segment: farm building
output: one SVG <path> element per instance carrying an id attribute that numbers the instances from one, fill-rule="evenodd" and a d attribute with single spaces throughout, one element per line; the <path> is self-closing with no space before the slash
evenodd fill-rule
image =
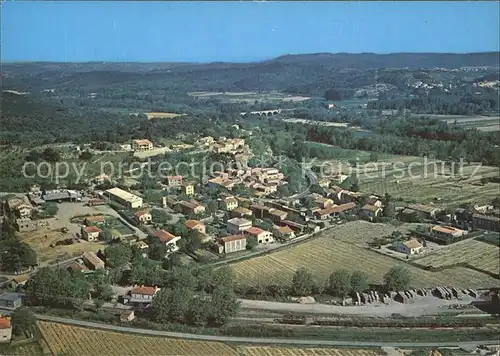
<path id="1" fill-rule="evenodd" d="M 245 250 L 246 248 L 247 240 L 245 236 L 241 235 L 232 235 L 234 236 L 229 236 L 221 238 L 220 240 L 220 244 L 223 248 L 223 252 L 228 253 L 236 252 Z"/>
<path id="2" fill-rule="evenodd" d="M 432 226 L 431 232 L 434 236 L 447 240 L 453 240 L 461 237 L 467 234 L 468 232 L 469 231 L 462 230 L 454 227 L 448 226 L 443 226 L 437 225 L 433 227 Z"/>
<path id="3" fill-rule="evenodd" d="M 409 204 L 407 208 L 411 210 L 415 211 L 420 214 L 423 218 L 429 219 L 433 219 L 437 216 L 435 215 L 443 210 L 439 208 L 434 206 L 419 204 Z"/>
<path id="4" fill-rule="evenodd" d="M 400 241 L 396 246 L 397 251 L 404 253 L 408 255 L 418 254 L 422 252 L 423 252 L 423 245 L 416 239 L 411 239 L 407 241 Z"/>
<path id="5" fill-rule="evenodd" d="M 33 210 L 33 206 L 27 197 L 23 196 L 21 197 L 16 197 L 8 199 L 6 203 L 7 211 L 11 214 L 19 218 L 30 218 Z"/>
<path id="6" fill-rule="evenodd" d="M 5 317 L 0 317 L 0 343 L 3 343 L 10 342 L 12 335 L 12 327 L 10 317 L 4 316 Z"/>
<path id="7" fill-rule="evenodd" d="M 68 190 L 65 189 L 61 190 L 55 190 L 45 191 L 45 193 L 42 197 L 44 201 L 62 201 L 69 201 L 76 202 L 79 198 L 79 196 L 77 192 L 73 190 Z"/>
<path id="8" fill-rule="evenodd" d="M 125 206 L 130 209 L 134 209 L 142 207 L 143 203 L 143 199 L 140 197 L 131 193 L 115 187 L 107 190 L 106 193 L 110 199 L 115 201 Z"/>
<path id="9" fill-rule="evenodd" d="M 86 251 L 88 252 L 84 252 L 83 257 L 82 255 L 83 260 L 89 269 L 93 270 L 104 269 L 105 265 L 104 261 L 103 261 L 93 252 Z"/>

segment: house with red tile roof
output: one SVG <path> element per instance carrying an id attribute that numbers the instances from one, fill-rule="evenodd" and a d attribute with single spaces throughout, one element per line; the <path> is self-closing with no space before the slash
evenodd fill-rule
<path id="1" fill-rule="evenodd" d="M 185 226 L 191 231 L 195 230 L 202 234 L 204 234 L 206 233 L 206 229 L 204 224 L 198 220 L 190 219 L 185 222 Z"/>
<path id="2" fill-rule="evenodd" d="M 96 226 L 86 226 L 82 227 L 82 237 L 87 241 L 91 242 L 99 240 L 100 235 L 102 231 L 101 229 Z"/>
<path id="3" fill-rule="evenodd" d="M 135 213 L 135 219 L 138 224 L 147 224 L 152 222 L 152 217 L 151 213 L 147 210 L 140 210 Z"/>
<path id="4" fill-rule="evenodd" d="M 3 343 L 10 342 L 12 335 L 12 326 L 10 317 L 3 316 L 5 317 L 0 317 L 0 343 Z"/>
<path id="5" fill-rule="evenodd" d="M 269 231 L 267 231 L 257 227 L 251 227 L 245 231 L 244 232 L 245 235 L 247 235 L 248 239 L 251 239 L 255 241 L 259 244 L 264 243 L 269 243 L 274 242 L 273 234 Z"/>
<path id="6" fill-rule="evenodd" d="M 141 285 L 143 286 L 138 286 L 131 290 L 130 294 L 130 298 L 129 301 L 133 303 L 146 304 L 151 304 L 153 300 L 154 297 L 159 290 L 160 292 L 160 288 L 152 286 L 147 286 Z"/>
<path id="7" fill-rule="evenodd" d="M 169 248 L 170 252 L 174 252 L 179 250 L 179 248 L 176 243 L 182 238 L 180 236 L 176 236 L 164 230 L 159 230 L 152 233 L 152 236 L 157 238 Z"/>

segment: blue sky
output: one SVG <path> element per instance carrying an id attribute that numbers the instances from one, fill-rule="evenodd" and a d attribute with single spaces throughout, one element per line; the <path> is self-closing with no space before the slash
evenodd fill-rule
<path id="1" fill-rule="evenodd" d="M 371 52 L 380 53 L 403 52 L 470 52 L 499 50 L 499 18 L 500 6 L 498 2 L 265 2 L 136 2 L 118 1 L 114 2 L 86 1 L 77 2 L 19 1 L 3 1 L 1 16 L 1 55 L 3 61 L 21 60 L 26 61 L 246 61 L 266 59 L 285 54 L 325 52 Z"/>

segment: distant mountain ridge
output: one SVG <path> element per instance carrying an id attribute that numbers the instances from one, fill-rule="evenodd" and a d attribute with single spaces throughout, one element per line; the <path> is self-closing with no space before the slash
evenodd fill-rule
<path id="1" fill-rule="evenodd" d="M 454 53 L 402 53 L 379 54 L 373 53 L 321 53 L 299 54 L 287 54 L 272 59 L 252 62 L 225 62 L 221 61 L 204 63 L 190 62 L 69 62 L 3 62 L 2 67 L 2 72 L 17 72 L 21 70 L 25 73 L 34 73 L 54 70 L 58 71 L 77 72 L 83 71 L 106 70 L 128 72 L 146 72 L 156 70 L 163 70 L 183 68 L 190 69 L 197 67 L 209 68 L 250 67 L 271 63 L 292 64 L 324 64 L 332 68 L 357 68 L 362 69 L 385 68 L 433 68 L 437 67 L 456 68 L 467 66 L 480 66 L 499 67 L 500 59 L 500 52 Z"/>
<path id="2" fill-rule="evenodd" d="M 216 62 L 208 63 L 161 63 L 103 62 L 69 63 L 40 62 L 24 63 L 2 63 L 2 88 L 25 92 L 35 92 L 46 89 L 78 89 L 94 92 L 105 87 L 121 90 L 125 87 L 134 91 L 167 90 L 187 93 L 194 91 L 267 91 L 276 90 L 294 94 L 321 95 L 330 88 L 357 88 L 372 84 L 377 80 L 381 83 L 393 84 L 394 75 L 382 73 L 384 69 L 402 68 L 404 72 L 422 69 L 445 68 L 454 69 L 464 67 L 499 67 L 500 59 L 500 52 L 483 52 L 462 54 L 446 53 L 401 53 L 385 54 L 363 53 L 358 54 L 340 53 L 287 54 L 276 58 L 257 62 L 245 63 Z"/>

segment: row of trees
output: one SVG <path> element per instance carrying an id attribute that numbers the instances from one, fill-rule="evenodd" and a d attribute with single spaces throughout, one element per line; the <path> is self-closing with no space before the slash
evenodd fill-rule
<path id="1" fill-rule="evenodd" d="M 19 240 L 15 234 L 15 231 L 10 221 L 6 220 L 3 225 L 3 231 L 0 235 L 0 270 L 12 273 L 17 272 L 24 271 L 29 268 L 36 266 L 38 262 L 36 252 L 26 243 Z"/>

